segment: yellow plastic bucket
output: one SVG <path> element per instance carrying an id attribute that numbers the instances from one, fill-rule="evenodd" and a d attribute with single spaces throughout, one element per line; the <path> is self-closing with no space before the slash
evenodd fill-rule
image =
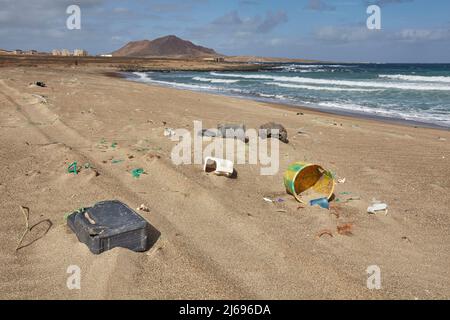
<path id="1" fill-rule="evenodd" d="M 307 200 L 312 200 L 320 197 L 330 199 L 334 193 L 335 181 L 331 172 L 324 169 L 320 166 L 315 164 L 311 164 L 304 162 L 295 162 L 289 166 L 284 175 L 284 184 L 288 193 L 293 195 L 299 202 L 303 203 Z M 302 198 L 302 194 L 306 193 L 310 193 L 311 199 Z"/>

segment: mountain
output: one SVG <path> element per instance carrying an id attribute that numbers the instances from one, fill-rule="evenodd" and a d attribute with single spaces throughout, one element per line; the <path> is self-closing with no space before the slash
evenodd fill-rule
<path id="1" fill-rule="evenodd" d="M 193 44 L 192 42 L 184 40 L 172 35 L 169 35 L 152 41 L 146 40 L 130 42 L 126 45 L 118 50 L 112 53 L 113 56 L 122 57 L 165 57 L 169 56 L 176 57 L 194 57 L 213 56 L 218 55 L 214 50 Z"/>

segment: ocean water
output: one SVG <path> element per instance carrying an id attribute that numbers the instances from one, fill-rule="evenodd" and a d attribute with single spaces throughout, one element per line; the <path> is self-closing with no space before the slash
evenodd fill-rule
<path id="1" fill-rule="evenodd" d="M 168 73 L 150 72 L 137 72 L 127 75 L 131 80 L 190 90 L 209 92 L 306 107 L 340 113 L 365 115 L 417 122 L 450 128 L 450 64 L 316 64 L 312 65 L 302 64 L 280 64 L 268 70 L 256 72 L 172 72 Z"/>

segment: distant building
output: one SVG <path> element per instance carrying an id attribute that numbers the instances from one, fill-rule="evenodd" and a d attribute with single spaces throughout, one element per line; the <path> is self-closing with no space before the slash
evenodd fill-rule
<path id="1" fill-rule="evenodd" d="M 104 57 L 112 57 L 112 54 L 102 54 L 99 56 Z"/>
<path id="2" fill-rule="evenodd" d="M 222 57 L 206 57 L 208 58 L 204 58 L 203 61 L 213 62 L 220 63 L 218 62 L 223 62 L 226 60 Z"/>
<path id="3" fill-rule="evenodd" d="M 72 54 L 68 49 L 64 49 L 61 51 L 61 55 L 64 56 L 71 56 Z"/>
<path id="4" fill-rule="evenodd" d="M 88 52 L 86 50 L 80 49 L 75 49 L 73 55 L 76 56 L 88 56 Z"/>
<path id="5" fill-rule="evenodd" d="M 23 54 L 23 50 L 17 49 L 15 51 L 14 49 L 14 54 L 19 55 Z"/>
<path id="6" fill-rule="evenodd" d="M 36 55 L 38 53 L 37 50 L 28 50 L 30 51 L 26 51 L 25 54 L 28 55 Z"/>

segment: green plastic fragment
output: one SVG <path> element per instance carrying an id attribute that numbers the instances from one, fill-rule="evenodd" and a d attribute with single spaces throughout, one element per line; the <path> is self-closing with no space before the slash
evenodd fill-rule
<path id="1" fill-rule="evenodd" d="M 141 168 L 137 168 L 137 169 L 132 170 L 132 172 L 131 172 L 134 178 L 139 178 L 141 174 L 142 175 L 144 172 L 145 171 Z"/>
<path id="2" fill-rule="evenodd" d="M 112 164 L 116 164 L 124 162 L 124 160 L 118 159 L 113 159 L 112 162 Z"/>
<path id="3" fill-rule="evenodd" d="M 64 216 L 64 220 L 67 221 L 68 217 L 74 213 L 82 213 L 86 211 L 86 208 L 82 207 L 72 212 L 65 213 Z"/>
<path id="4" fill-rule="evenodd" d="M 77 166 L 77 162 L 73 162 L 73 163 L 69 165 L 68 169 L 68 173 L 74 173 L 76 176 L 78 173 Z"/>
<path id="5" fill-rule="evenodd" d="M 117 147 L 117 143 L 115 142 L 113 142 L 111 146 L 112 148 L 116 148 Z"/>

